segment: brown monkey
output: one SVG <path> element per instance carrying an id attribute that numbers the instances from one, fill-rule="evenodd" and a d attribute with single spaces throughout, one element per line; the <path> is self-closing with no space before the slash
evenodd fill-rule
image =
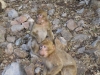
<path id="1" fill-rule="evenodd" d="M 47 39 L 45 39 L 41 44 L 39 53 L 43 58 L 43 60 L 45 68 L 43 72 L 43 75 L 56 75 L 60 73 L 62 73 L 59 75 L 76 75 L 77 72 L 76 63 L 72 57 L 67 53 L 63 50 L 57 49 L 56 51 L 56 48 L 52 41 Z"/>
<path id="2" fill-rule="evenodd" d="M 52 41 L 54 38 L 54 36 L 52 30 L 50 21 L 47 19 L 47 12 L 43 10 L 38 10 L 37 14 L 38 12 L 38 14 L 36 22 L 37 23 L 33 26 L 31 34 L 34 38 L 35 36 L 35 40 L 36 39 L 38 43 L 40 43 L 48 36 Z"/>

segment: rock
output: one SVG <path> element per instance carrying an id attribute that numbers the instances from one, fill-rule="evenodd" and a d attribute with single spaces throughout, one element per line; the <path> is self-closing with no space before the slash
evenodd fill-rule
<path id="1" fill-rule="evenodd" d="M 75 22 L 73 22 L 75 21 L 71 19 L 67 21 L 67 26 L 70 30 L 74 30 L 77 26 Z"/>
<path id="2" fill-rule="evenodd" d="M 79 42 L 77 41 L 82 42 L 83 42 L 83 41 L 88 39 L 90 37 L 88 35 L 82 34 L 79 34 L 75 35 L 75 37 L 70 41 Z"/>
<path id="3" fill-rule="evenodd" d="M 94 18 L 92 22 L 93 24 L 94 25 L 98 25 L 99 27 L 100 23 L 100 18 L 95 18 L 95 20 Z"/>
<path id="4" fill-rule="evenodd" d="M 24 58 L 23 59 L 27 57 L 28 55 L 28 53 L 25 53 L 27 52 L 18 48 L 14 50 L 15 55 L 20 58 Z"/>
<path id="5" fill-rule="evenodd" d="M 87 6 L 89 4 L 90 0 L 84 0 Z"/>
<path id="6" fill-rule="evenodd" d="M 65 17 L 67 16 L 67 13 L 61 13 L 63 14 L 60 16 Z"/>
<path id="7" fill-rule="evenodd" d="M 35 7 L 31 9 L 31 12 L 37 12 L 37 7 L 35 5 Z"/>
<path id="8" fill-rule="evenodd" d="M 27 44 L 22 44 L 21 49 L 22 47 L 22 51 L 23 50 L 29 51 L 29 46 L 28 48 Z"/>
<path id="9" fill-rule="evenodd" d="M 23 15 L 21 16 L 16 19 L 19 23 L 23 23 L 23 22 L 27 21 L 28 18 L 25 16 Z"/>
<path id="10" fill-rule="evenodd" d="M 38 74 L 41 70 L 40 66 L 39 68 L 38 66 L 35 70 L 35 73 Z"/>
<path id="11" fill-rule="evenodd" d="M 2 11 L 3 10 L 7 7 L 7 4 L 2 0 L 0 0 L 0 14 Z"/>
<path id="12" fill-rule="evenodd" d="M 85 27 L 86 25 L 84 21 L 85 20 L 82 20 L 78 21 L 78 26 L 80 26 Z"/>
<path id="13" fill-rule="evenodd" d="M 84 63 L 78 60 L 77 61 L 77 72 L 78 70 L 77 75 L 84 75 L 86 71 L 86 67 L 87 69 L 86 65 L 82 64 Z"/>
<path id="14" fill-rule="evenodd" d="M 58 19 L 54 19 L 53 24 L 54 25 L 58 25 L 60 22 L 60 20 Z"/>
<path id="15" fill-rule="evenodd" d="M 85 51 L 85 47 L 80 47 L 82 48 L 79 48 L 77 52 L 79 53 L 83 53 Z"/>
<path id="16" fill-rule="evenodd" d="M 13 21 L 11 21 L 11 25 L 19 25 L 20 23 L 15 20 Z"/>
<path id="17" fill-rule="evenodd" d="M 77 10 L 78 15 L 79 14 L 82 14 L 84 12 L 84 8 Z"/>
<path id="18" fill-rule="evenodd" d="M 93 53 L 97 56 L 96 60 L 96 63 L 100 65 L 100 50 L 98 50 Z"/>
<path id="19" fill-rule="evenodd" d="M 56 33 L 61 33 L 62 29 L 57 29 Z"/>
<path id="20" fill-rule="evenodd" d="M 11 27 L 11 31 L 16 33 L 16 32 L 20 31 L 24 29 L 24 26 L 22 25 L 14 25 L 12 26 Z"/>
<path id="21" fill-rule="evenodd" d="M 6 67 L 2 73 L 2 75 L 27 75 L 23 67 L 23 65 L 22 67 L 19 63 L 15 62 L 12 62 L 11 64 Z"/>
<path id="22" fill-rule="evenodd" d="M 18 17 L 18 12 L 14 9 L 10 9 L 12 10 L 9 10 L 7 14 L 9 15 L 7 16 L 11 19 L 15 19 L 14 18 Z"/>
<path id="23" fill-rule="evenodd" d="M 22 41 L 22 39 L 20 37 L 17 41 L 16 39 L 15 45 L 20 45 Z"/>
<path id="24" fill-rule="evenodd" d="M 7 45 L 7 49 L 5 49 L 5 53 L 9 55 L 11 55 L 13 52 L 13 47 L 12 43 L 10 43 Z"/>
<path id="25" fill-rule="evenodd" d="M 15 37 L 13 36 L 7 36 L 7 41 L 9 42 L 13 42 L 14 44 L 15 40 Z"/>
<path id="26" fill-rule="evenodd" d="M 59 37 L 60 42 L 64 45 L 67 45 L 67 41 L 62 37 Z"/>
<path id="27" fill-rule="evenodd" d="M 85 3 L 85 1 L 80 1 L 78 6 L 84 5 Z"/>
<path id="28" fill-rule="evenodd" d="M 6 31 L 4 27 L 2 26 L 0 26 L 0 42 L 4 42 L 5 40 L 5 35 Z"/>
<path id="29" fill-rule="evenodd" d="M 62 29 L 61 33 L 65 40 L 68 41 L 72 38 L 72 34 L 67 30 L 65 29 L 66 28 Z"/>
<path id="30" fill-rule="evenodd" d="M 48 13 L 50 16 L 54 15 L 55 9 L 50 9 L 48 12 Z"/>
<path id="31" fill-rule="evenodd" d="M 81 27 L 79 27 L 74 30 L 77 32 L 83 30 L 83 28 Z"/>
<path id="32" fill-rule="evenodd" d="M 27 74 L 28 75 L 34 75 L 34 64 L 32 62 L 30 65 L 25 68 L 25 70 Z"/>
<path id="33" fill-rule="evenodd" d="M 100 17 L 100 8 L 99 8 L 96 10 L 99 17 Z"/>
<path id="34" fill-rule="evenodd" d="M 29 22 L 25 22 L 21 24 L 23 25 L 22 26 L 26 29 L 30 28 L 29 27 Z"/>

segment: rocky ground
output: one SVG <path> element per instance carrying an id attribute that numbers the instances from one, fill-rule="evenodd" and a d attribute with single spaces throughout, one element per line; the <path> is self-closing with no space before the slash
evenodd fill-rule
<path id="1" fill-rule="evenodd" d="M 100 75 L 100 0 L 95 0 L 89 1 L 91 0 L 5 0 L 5 1 L 7 4 L 7 8 L 5 11 L 5 12 L 0 13 L 0 64 L 0 75 L 7 65 L 11 64 L 13 66 L 12 67 L 17 64 L 15 63 L 10 63 L 15 61 L 21 63 L 24 67 L 25 70 L 28 75 L 34 75 L 34 73 L 36 73 L 39 75 L 40 71 L 43 67 L 41 64 L 41 62 L 38 57 L 39 56 L 30 53 L 29 49 L 31 45 L 32 40 L 32 36 L 28 34 L 31 32 L 32 25 L 34 25 L 36 18 L 37 10 L 39 9 L 43 9 L 47 11 L 48 13 L 48 17 L 51 23 L 52 23 L 53 31 L 54 35 L 60 39 L 62 43 L 62 44 L 66 45 L 66 52 L 68 52 L 74 58 L 77 63 L 78 70 L 78 74 L 76 75 Z M 20 72 L 22 71 L 23 74 L 16 74 L 19 75 L 25 75 L 23 69 L 21 69 Z M 2 75 L 8 75 L 6 72 L 8 71 L 2 73 Z M 19 72 L 18 70 L 16 71 L 15 69 L 15 72 Z M 71 2 L 69 3 L 68 1 L 69 1 Z"/>

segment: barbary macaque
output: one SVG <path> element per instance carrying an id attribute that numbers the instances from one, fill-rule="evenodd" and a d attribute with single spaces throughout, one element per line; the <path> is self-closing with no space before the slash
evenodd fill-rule
<path id="1" fill-rule="evenodd" d="M 35 38 L 39 44 L 40 43 L 48 36 L 52 41 L 54 38 L 54 36 L 52 31 L 52 27 L 50 26 L 52 26 L 50 22 L 47 17 L 47 12 L 43 10 L 38 10 L 37 14 L 38 12 L 36 23 L 33 27 L 32 30 L 31 34 L 34 38 L 35 36 Z"/>
<path id="2" fill-rule="evenodd" d="M 0 0 L 0 13 L 6 8 L 7 4 L 2 0 Z"/>
<path id="3" fill-rule="evenodd" d="M 40 56 L 41 55 L 43 59 L 43 61 L 45 68 L 43 72 L 43 75 L 58 75 L 56 74 L 65 75 L 76 75 L 77 73 L 77 69 L 75 60 L 67 53 L 63 50 L 57 49 L 56 48 L 52 41 L 48 39 L 44 39 L 46 40 L 42 41 L 39 52 Z"/>

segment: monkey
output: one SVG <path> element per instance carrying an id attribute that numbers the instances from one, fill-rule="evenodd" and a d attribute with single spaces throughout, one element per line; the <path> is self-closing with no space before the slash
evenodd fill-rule
<path id="1" fill-rule="evenodd" d="M 59 47 L 59 49 L 55 47 L 55 45 L 51 40 L 47 39 L 45 39 L 45 40 L 41 42 L 40 46 L 39 55 L 42 57 L 43 63 L 45 67 L 43 71 L 43 75 L 58 75 L 60 72 L 60 75 L 77 75 L 77 68 L 75 60 L 67 53 L 63 50 L 62 51 Z"/>
<path id="2" fill-rule="evenodd" d="M 54 36 L 52 30 L 52 26 L 50 22 L 47 17 L 47 12 L 43 10 L 38 10 L 37 13 L 38 13 L 37 16 L 36 23 L 33 27 L 31 33 L 32 36 L 36 39 L 38 43 L 40 43 L 48 36 L 52 41 L 54 38 Z"/>
<path id="3" fill-rule="evenodd" d="M 0 0 L 0 14 L 7 6 L 7 4 L 2 0 Z"/>

